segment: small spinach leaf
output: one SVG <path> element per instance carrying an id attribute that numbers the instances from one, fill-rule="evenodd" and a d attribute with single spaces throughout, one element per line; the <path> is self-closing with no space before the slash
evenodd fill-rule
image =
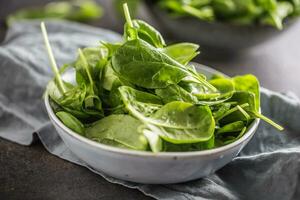
<path id="1" fill-rule="evenodd" d="M 237 76 L 233 78 L 234 86 L 236 91 L 240 91 L 251 92 L 254 94 L 255 98 L 255 110 L 258 111 L 260 107 L 260 94 L 259 90 L 260 86 L 259 82 L 255 76 L 250 74 L 242 76 Z"/>
<path id="2" fill-rule="evenodd" d="M 144 21 L 140 20 L 133 20 L 132 22 L 135 30 L 136 30 L 138 37 L 139 38 L 147 42 L 155 47 L 160 48 L 164 48 L 162 47 L 166 46 L 165 42 L 161 34 L 153 27 Z M 129 28 L 127 23 L 125 26 L 125 30 Z M 125 33 L 127 32 L 129 31 L 125 31 Z"/>
<path id="3" fill-rule="evenodd" d="M 178 62 L 184 65 L 186 65 L 195 57 L 200 53 L 197 50 L 199 49 L 199 45 L 191 43 L 177 43 L 179 44 L 174 44 L 166 47 L 162 49 L 163 52 L 169 56 L 174 59 Z"/>
<path id="4" fill-rule="evenodd" d="M 226 133 L 238 132 L 242 130 L 245 126 L 244 122 L 242 121 L 238 121 L 228 124 L 226 124 L 226 125 L 218 129 L 217 130 L 217 135 L 223 134 Z"/>
<path id="5" fill-rule="evenodd" d="M 215 147 L 215 139 L 216 138 L 212 137 L 208 141 L 195 143 L 179 144 L 175 144 L 165 141 L 163 141 L 163 151 L 170 152 L 180 152 L 195 151 L 199 151 L 204 150 L 211 149 Z"/>
<path id="6" fill-rule="evenodd" d="M 60 111 L 56 113 L 57 117 L 69 128 L 79 134 L 84 135 L 84 125 L 75 117 L 69 113 L 62 111 Z"/>

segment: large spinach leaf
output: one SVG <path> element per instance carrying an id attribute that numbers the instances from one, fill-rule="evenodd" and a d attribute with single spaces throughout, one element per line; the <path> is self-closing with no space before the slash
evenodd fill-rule
<path id="1" fill-rule="evenodd" d="M 130 113 L 145 123 L 148 129 L 157 133 L 164 139 L 170 142 L 177 143 L 190 143 L 194 142 L 205 141 L 211 138 L 213 134 L 215 126 L 211 111 L 208 106 L 199 106 L 184 102 L 174 101 L 162 106 L 158 104 L 159 100 L 156 96 L 131 89 L 132 88 L 121 86 L 120 91 L 124 104 Z"/>
<path id="2" fill-rule="evenodd" d="M 176 84 L 186 76 L 188 75 L 186 71 L 183 70 L 181 65 L 163 53 L 159 51 L 154 47 L 150 45 L 146 42 L 140 39 L 136 39 L 127 42 L 122 46 L 118 49 L 112 58 L 112 66 L 115 72 L 121 77 L 136 85 L 146 88 L 163 88 L 167 86 L 172 84 Z"/>
<path id="3" fill-rule="evenodd" d="M 111 115 L 96 122 L 91 126 L 86 129 L 85 132 L 86 137 L 98 142 L 107 144 L 119 147 L 123 147 L 136 150 L 147 150 L 148 146 L 147 140 L 142 133 L 138 131 L 138 127 L 143 124 L 138 120 L 128 115 Z"/>

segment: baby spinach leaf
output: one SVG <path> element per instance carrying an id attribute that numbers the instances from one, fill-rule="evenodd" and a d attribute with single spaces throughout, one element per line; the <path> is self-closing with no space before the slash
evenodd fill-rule
<path id="1" fill-rule="evenodd" d="M 216 132 L 217 134 L 218 135 L 226 133 L 239 132 L 245 127 L 245 125 L 243 121 L 238 121 L 231 123 L 227 124 L 224 126 L 216 130 L 218 131 Z"/>
<path id="2" fill-rule="evenodd" d="M 214 137 L 210 137 L 212 138 L 208 140 L 209 141 L 195 143 L 179 144 L 175 144 L 165 141 L 163 141 L 163 151 L 170 152 L 180 152 L 195 151 L 199 151 L 204 150 L 211 149 L 215 147 L 215 141 Z"/>
<path id="3" fill-rule="evenodd" d="M 245 133 L 247 129 L 245 126 L 240 132 L 239 134 L 236 138 L 229 140 L 225 141 L 224 143 L 225 145 L 236 141 L 242 137 Z"/>
<path id="4" fill-rule="evenodd" d="M 150 113 L 147 108 L 145 113 L 145 108 L 139 108 L 137 103 L 131 101 L 129 102 L 124 102 L 126 106 L 130 113 L 142 121 L 147 125 L 148 129 L 155 132 L 159 134 L 163 139 L 173 143 L 191 143 L 196 142 L 205 141 L 211 138 L 214 131 L 214 120 L 211 113 L 209 108 L 206 106 L 196 106 L 190 103 L 178 102 L 175 101 L 167 104 L 159 109 L 157 107 L 151 109 Z"/>
<path id="5" fill-rule="evenodd" d="M 137 90 L 131 87 L 127 86 L 122 86 L 118 88 L 122 96 L 124 103 L 129 103 L 135 101 L 143 103 L 147 103 L 155 105 L 161 105 L 162 103 L 161 99 L 157 96 L 147 92 Z"/>
<path id="6" fill-rule="evenodd" d="M 229 103 L 225 102 L 225 103 L 220 104 L 214 107 L 217 107 L 215 112 L 213 112 L 213 115 L 215 119 L 221 119 L 221 115 L 222 117 L 226 112 L 230 110 L 231 106 L 231 103 Z M 210 108 L 213 109 L 213 107 Z"/>
<path id="7" fill-rule="evenodd" d="M 235 91 L 233 83 L 230 79 L 222 78 L 217 78 L 219 79 L 214 79 L 209 81 L 210 84 L 215 87 L 218 91 L 218 92 L 209 93 L 205 92 L 195 93 L 193 94 L 198 98 L 199 102 L 197 103 L 207 105 L 212 105 L 219 104 L 225 101 L 230 99 Z"/>
<path id="8" fill-rule="evenodd" d="M 101 78 L 101 84 L 103 88 L 109 91 L 110 91 L 113 85 L 114 81 L 118 79 L 118 78 L 115 74 L 112 68 L 110 63 L 106 65 L 103 71 L 103 74 Z"/>
<path id="9" fill-rule="evenodd" d="M 225 112 L 221 115 L 217 117 L 215 117 L 215 120 L 222 125 L 223 125 L 235 122 L 236 121 L 248 121 L 249 119 L 244 116 L 243 113 L 241 113 L 238 107 L 239 106 L 239 107 L 247 109 L 249 106 L 249 104 L 247 103 L 244 104 L 238 105 Z"/>
<path id="10" fill-rule="evenodd" d="M 65 88 L 68 90 L 64 93 L 62 93 L 58 87 L 54 79 L 48 83 L 47 87 L 47 91 L 52 100 L 60 106 L 62 107 L 62 109 L 80 119 L 98 119 L 102 117 L 103 115 L 102 108 L 101 110 L 101 102 L 99 102 L 100 104 L 97 108 L 100 110 L 91 110 L 85 107 L 86 98 L 91 98 L 87 96 L 86 95 L 86 88 L 84 84 L 80 86 L 74 86 L 70 83 L 64 82 Z M 98 97 L 94 95 L 94 98 L 98 99 Z"/>
<path id="11" fill-rule="evenodd" d="M 62 97 L 58 99 L 57 103 L 58 103 L 62 106 L 70 108 L 70 109 L 79 110 L 81 109 L 86 95 L 86 89 L 85 85 L 80 85 L 82 86 L 75 86 L 71 89 L 64 93 Z"/>
<path id="12" fill-rule="evenodd" d="M 111 145 L 119 147 L 125 147 L 130 149 L 139 150 L 148 150 L 148 143 L 146 137 L 142 133 L 138 131 L 138 127 L 142 125 L 140 121 L 128 115 L 111 115 L 96 122 L 91 126 L 86 129 L 85 133 L 86 137 L 98 142 L 102 143 L 104 142 Z"/>
<path id="13" fill-rule="evenodd" d="M 153 27 L 144 21 L 140 20 L 132 20 L 133 27 L 135 30 L 139 39 L 141 39 L 154 46 L 155 47 L 160 48 L 164 48 L 162 47 L 166 46 L 165 42 L 161 34 Z M 131 31 L 127 29 L 133 28 L 131 26 L 130 28 L 127 22 L 125 25 L 125 39 L 126 38 L 130 36 L 126 36 L 126 32 L 127 33 Z"/>
<path id="14" fill-rule="evenodd" d="M 62 111 L 56 113 L 57 117 L 69 128 L 77 133 L 81 134 L 79 135 L 84 135 L 84 125 L 75 117 L 69 113 Z"/>
<path id="15" fill-rule="evenodd" d="M 254 94 L 255 98 L 255 105 L 254 107 L 256 111 L 258 111 L 260 107 L 260 94 L 259 90 L 260 86 L 259 82 L 255 76 L 250 74 L 242 76 L 237 76 L 233 78 L 234 86 L 236 91 L 240 91 L 251 92 Z"/>
<path id="16" fill-rule="evenodd" d="M 201 84 L 197 83 L 197 82 L 186 79 L 183 79 L 182 81 L 177 84 L 188 92 L 194 95 L 194 94 L 198 94 L 205 93 L 207 92 L 205 87 Z"/>
<path id="17" fill-rule="evenodd" d="M 86 48 L 82 50 L 82 55 L 79 54 L 78 58 L 74 64 L 76 69 L 83 77 L 86 81 L 87 82 L 92 80 L 93 81 L 97 81 L 99 78 L 99 76 L 107 62 L 107 53 L 108 53 L 106 48 L 94 48 L 90 47 L 92 48 Z M 83 81 L 79 81 L 80 84 Z"/>
<path id="18" fill-rule="evenodd" d="M 251 92 L 243 91 L 236 91 L 228 101 L 232 102 L 236 102 L 239 105 L 246 104 L 246 102 L 249 106 L 246 109 L 248 110 L 257 111 L 257 104 L 256 106 L 257 100 L 255 94 Z"/>
<path id="19" fill-rule="evenodd" d="M 211 80 L 208 82 L 215 87 L 221 94 L 232 93 L 236 90 L 235 89 L 234 81 L 230 80 L 232 79 L 224 78 L 219 78 Z"/>
<path id="20" fill-rule="evenodd" d="M 155 95 L 145 92 L 139 91 L 130 87 L 126 86 L 122 86 L 118 88 L 123 102 L 126 107 L 131 114 L 140 119 L 143 118 L 148 117 L 162 107 L 162 102 L 160 98 Z"/>
<path id="21" fill-rule="evenodd" d="M 135 39 L 127 42 L 121 47 L 117 50 L 115 54 L 112 58 L 112 66 L 117 75 L 132 83 L 141 87 L 148 88 L 163 88 L 167 86 L 172 84 L 176 84 L 186 76 L 188 75 L 186 71 L 183 70 L 181 65 L 155 48 L 144 41 L 139 39 Z"/>
<path id="22" fill-rule="evenodd" d="M 119 87 L 123 85 L 122 84 L 120 80 L 118 79 L 116 79 L 113 83 L 111 90 L 109 94 L 109 98 L 111 107 L 115 107 L 119 106 L 123 104 L 120 93 L 119 92 Z"/>
<path id="23" fill-rule="evenodd" d="M 166 47 L 162 49 L 163 52 L 169 56 L 174 59 L 178 62 L 184 65 L 186 65 L 195 57 L 200 53 L 197 50 L 199 49 L 199 45 L 191 43 L 177 43 L 179 44 L 174 44 Z"/>
<path id="24" fill-rule="evenodd" d="M 192 129 L 183 129 L 171 128 L 155 125 L 148 123 L 150 124 L 147 124 L 149 130 L 155 133 L 155 134 L 159 134 L 162 139 L 171 143 L 177 144 L 181 144 L 194 143 L 207 141 L 212 137 L 213 137 L 214 126 L 212 124 L 209 128 L 207 123 L 207 129 L 200 129 L 202 128 L 196 129 L 198 128 Z"/>
<path id="25" fill-rule="evenodd" d="M 64 93 L 62 92 L 58 86 L 57 82 L 56 80 L 52 80 L 48 83 L 47 88 L 47 92 L 51 99 L 60 106 L 65 108 L 69 108 L 72 110 L 81 110 L 82 106 L 85 96 L 85 91 L 86 89 L 84 85 L 80 86 L 73 86 L 72 84 L 65 82 L 63 82 L 65 90 L 68 90 Z"/>
<path id="26" fill-rule="evenodd" d="M 174 101 L 182 101 L 192 103 L 197 103 L 198 101 L 196 97 L 187 91 L 182 88 L 178 85 L 170 85 L 165 88 L 155 90 L 156 95 L 157 95 L 161 98 L 164 103 L 168 103 Z"/>
<path id="27" fill-rule="evenodd" d="M 198 142 L 208 140 L 212 136 L 214 129 L 214 121 L 209 108 L 205 106 L 196 106 L 190 103 L 178 102 L 175 101 L 167 104 L 165 106 L 161 107 L 159 98 L 154 95 L 147 93 L 138 91 L 126 86 L 123 86 L 119 88 L 124 103 L 129 112 L 136 117 L 145 123 L 150 130 L 154 129 L 159 133 L 161 137 L 172 142 L 183 143 Z M 151 126 L 147 123 L 153 124 Z"/>
<path id="28" fill-rule="evenodd" d="M 122 43 L 111 43 L 103 41 L 101 41 L 101 45 L 103 45 L 107 50 L 107 58 L 110 59 L 114 53 L 115 53 L 118 48 L 122 46 Z"/>
<path id="29" fill-rule="evenodd" d="M 196 104 L 203 105 L 214 105 L 219 104 L 226 101 L 231 98 L 232 92 L 229 92 L 222 94 L 216 89 L 216 92 L 213 92 L 206 87 L 205 85 L 201 84 L 199 84 L 199 82 L 192 81 L 187 79 L 183 79 L 178 85 L 189 93 L 197 98 L 197 100 Z M 214 88 L 215 88 L 212 84 L 211 86 Z"/>
<path id="30" fill-rule="evenodd" d="M 183 129 L 188 129 L 203 128 L 203 130 L 208 130 L 213 123 L 212 117 L 209 108 L 206 106 L 196 106 L 190 103 L 175 101 L 168 103 L 161 108 L 157 111 L 151 116 L 151 123 L 161 126 L 172 128 Z"/>
<path id="31" fill-rule="evenodd" d="M 221 146 L 229 144 L 234 142 L 241 138 L 245 133 L 247 130 L 247 129 L 245 126 L 241 131 L 237 132 L 233 135 L 226 135 L 229 133 L 222 135 L 220 136 L 222 137 L 217 137 L 215 142 L 217 143 L 217 146 Z"/>
<path id="32" fill-rule="evenodd" d="M 77 79 L 77 82 L 83 82 L 82 85 L 86 84 L 86 94 L 84 100 L 84 111 L 92 115 L 96 115 L 97 113 L 101 116 L 103 116 L 102 102 L 100 98 L 97 96 L 99 92 L 98 90 L 97 83 L 99 82 L 98 78 L 101 77 L 103 66 L 104 68 L 105 62 L 106 64 L 105 58 L 100 57 L 96 58 L 97 62 L 92 63 L 95 59 L 94 51 L 93 50 L 93 54 L 86 54 L 90 56 L 89 59 L 90 62 L 88 62 L 86 57 L 80 48 L 78 51 L 79 53 L 79 59 L 77 62 L 77 66 L 76 77 L 81 79 Z M 84 73 L 84 71 L 87 77 L 87 80 L 81 80 L 84 79 L 82 73 Z M 82 70 L 78 69 L 79 63 L 78 65 L 78 61 L 82 66 Z M 95 67 L 90 67 L 97 63 Z M 100 52 L 96 51 L 101 55 L 100 50 Z M 101 61 L 105 61 L 102 64 Z M 99 66 L 101 62 L 102 66 Z"/>

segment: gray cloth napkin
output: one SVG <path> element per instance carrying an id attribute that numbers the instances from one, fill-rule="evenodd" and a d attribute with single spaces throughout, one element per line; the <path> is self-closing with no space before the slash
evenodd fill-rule
<path id="1" fill-rule="evenodd" d="M 172 200 L 225 199 L 258 199 L 271 200 L 278 199 L 283 200 L 300 199 L 300 146 L 300 100 L 291 93 L 285 95 L 262 89 L 262 109 L 263 113 L 285 126 L 286 130 L 282 133 L 262 122 L 252 140 L 232 162 L 211 176 L 201 179 L 181 184 L 163 185 L 149 185 L 133 183 L 115 179 L 93 169 L 87 166 L 76 157 L 64 144 L 49 121 L 43 104 L 42 97 L 46 84 L 52 76 L 47 55 L 44 46 L 38 22 L 24 22 L 14 24 L 10 29 L 4 42 L 0 47 L 0 137 L 24 145 L 29 145 L 33 142 L 35 133 L 49 152 L 61 158 L 85 167 L 102 176 L 109 182 L 120 184 L 130 188 L 136 188 L 144 193 L 157 199 Z M 75 59 L 76 48 L 97 45 L 99 40 L 104 40 L 113 42 L 121 40 L 121 36 L 110 31 L 74 23 L 49 21 L 47 25 L 49 36 L 58 64 L 67 63 Z"/>

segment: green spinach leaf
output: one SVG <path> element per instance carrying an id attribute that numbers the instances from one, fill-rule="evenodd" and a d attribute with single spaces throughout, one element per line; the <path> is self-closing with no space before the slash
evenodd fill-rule
<path id="1" fill-rule="evenodd" d="M 188 74 L 179 63 L 175 62 L 175 61 L 144 41 L 139 39 L 135 39 L 127 42 L 121 47 L 117 50 L 115 54 L 112 58 L 112 66 L 117 75 L 134 84 L 141 87 L 148 88 L 163 88 L 167 86 L 172 84 L 176 84 L 184 78 Z"/>
<path id="2" fill-rule="evenodd" d="M 177 43 L 179 44 L 174 44 L 166 47 L 162 49 L 163 52 L 178 62 L 184 65 L 187 65 L 192 59 L 196 57 L 199 53 L 197 50 L 199 49 L 199 45 L 191 43 Z"/>
<path id="3" fill-rule="evenodd" d="M 98 142 L 107 144 L 119 147 L 123 147 L 136 150 L 148 150 L 148 143 L 146 137 L 142 133 L 138 131 L 138 127 L 142 125 L 140 121 L 128 115 L 111 115 L 96 122 L 91 126 L 86 129 L 85 133 L 86 137 Z"/>
<path id="4" fill-rule="evenodd" d="M 69 113 L 62 111 L 56 113 L 57 117 L 69 128 L 79 134 L 84 135 L 84 130 L 85 132 L 84 126 L 78 119 Z"/>

